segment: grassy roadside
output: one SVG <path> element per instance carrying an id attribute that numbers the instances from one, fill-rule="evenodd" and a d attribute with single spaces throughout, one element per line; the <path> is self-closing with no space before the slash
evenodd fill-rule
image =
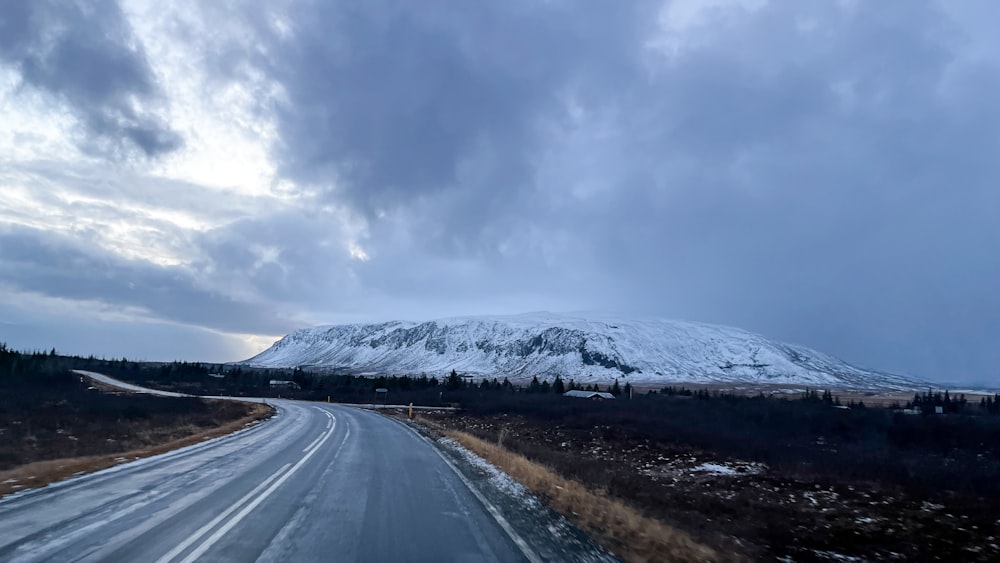
<path id="1" fill-rule="evenodd" d="M 137 459 L 153 456 L 237 431 L 272 415 L 274 409 L 267 404 L 193 400 L 199 402 L 199 413 L 189 414 L 172 412 L 172 405 L 163 412 L 154 412 L 131 420 L 112 411 L 88 412 L 86 429 L 72 414 L 64 413 L 57 417 L 52 416 L 52 405 L 45 405 L 31 413 L 7 411 L 2 431 L 10 437 L 0 448 L 5 462 L 0 471 L 0 497 L 23 490 L 40 487 L 78 474 L 92 472 Z M 143 408 L 150 409 L 150 397 L 122 396 L 117 401 L 128 404 L 130 398 L 141 400 Z M 58 439 L 64 452 L 71 451 L 73 455 L 60 457 L 51 444 Z M 67 433 L 66 428 L 74 423 L 78 436 Z M 57 409 L 66 411 L 68 405 L 56 403 Z M 156 398 L 160 401 L 177 401 L 169 398 Z"/>
<path id="2" fill-rule="evenodd" d="M 418 417 L 419 422 L 452 439 L 505 472 L 539 497 L 545 499 L 551 507 L 583 530 L 606 549 L 628 562 L 676 561 L 721 561 L 733 559 L 697 542 L 685 533 L 642 514 L 619 500 L 610 498 L 598 491 L 592 491 L 580 483 L 563 477 L 547 467 L 503 447 L 502 443 L 488 442 L 465 432 L 447 428 L 425 418 Z"/>

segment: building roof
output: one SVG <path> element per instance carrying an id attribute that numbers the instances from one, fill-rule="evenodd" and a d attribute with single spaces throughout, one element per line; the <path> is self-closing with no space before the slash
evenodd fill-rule
<path id="1" fill-rule="evenodd" d="M 572 390 L 564 393 L 564 396 L 570 397 L 583 398 L 613 399 L 616 398 L 611 393 L 605 392 L 601 392 L 577 390 Z"/>

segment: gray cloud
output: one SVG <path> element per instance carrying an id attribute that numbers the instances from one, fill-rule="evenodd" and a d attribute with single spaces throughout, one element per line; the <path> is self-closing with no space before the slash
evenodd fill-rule
<path id="1" fill-rule="evenodd" d="M 266 303 L 242 301 L 231 292 L 225 292 L 202 283 L 204 279 L 195 271 L 180 267 L 158 266 L 142 260 L 129 260 L 88 243 L 84 237 L 71 237 L 27 228 L 8 227 L 0 229 L 0 283 L 20 291 L 73 300 L 102 302 L 144 311 L 156 319 L 238 333 L 268 333 L 288 331 L 296 325 Z"/>
<path id="2" fill-rule="evenodd" d="M 66 311 L 55 313 L 30 308 L 0 304 L 0 341 L 15 349 L 47 351 L 56 346 L 58 353 L 113 358 L 126 357 L 131 360 L 168 361 L 178 360 L 177 350 L 185 350 L 183 358 L 192 361 L 224 362 L 250 355 L 251 351 L 220 334 L 198 327 L 150 321 L 120 319 L 95 321 L 94 316 Z"/>
<path id="3" fill-rule="evenodd" d="M 564 112 L 562 97 L 572 90 L 607 90 L 606 77 L 636 74 L 642 28 L 652 12 L 649 5 L 595 4 L 585 11 L 569 5 L 516 2 L 488 6 L 433 2 L 417 6 L 407 2 L 310 3 L 301 11 L 291 10 L 293 40 L 264 36 L 269 57 L 256 61 L 284 86 L 288 99 L 278 113 L 282 141 L 276 152 L 283 174 L 298 181 L 327 188 L 368 215 L 441 193 L 461 199 L 462 193 L 475 192 L 467 204 L 498 210 L 513 196 L 531 187 L 532 160 L 542 148 L 537 132 L 540 123 Z M 456 229 L 464 218 L 458 214 L 452 216 Z"/>
<path id="4" fill-rule="evenodd" d="M 204 233 L 183 233 L 158 224 L 165 245 L 175 236 L 195 254 L 187 267 L 161 267 L 117 258 L 66 237 L 8 229 L 2 238 L 2 279 L 18 288 L 147 308 L 158 318 L 226 330 L 275 332 L 310 321 L 369 320 L 541 309 L 607 309 L 736 325 L 839 355 L 861 365 L 941 380 L 993 381 L 1000 356 L 1000 299 L 992 289 L 1000 273 L 993 246 L 1000 239 L 998 169 L 1000 113 L 991 97 L 1000 76 L 992 35 L 979 27 L 975 9 L 932 2 L 768 3 L 757 9 L 715 9 L 673 38 L 657 25 L 658 2 L 460 4 L 384 2 L 247 3 L 239 10 L 200 4 L 201 17 L 220 24 L 219 34 L 194 36 L 220 89 L 227 83 L 275 84 L 279 97 L 258 99 L 260 116 L 274 118 L 278 138 L 271 150 L 281 178 L 293 182 L 294 203 L 234 211 L 227 222 Z M 110 50 L 130 42 L 113 41 L 80 54 L 93 62 L 124 52 L 106 86 L 81 79 L 50 86 L 45 71 L 23 72 L 27 83 L 73 101 L 96 100 L 115 109 L 122 96 L 157 96 L 140 50 Z M 150 179 L 109 184 L 57 173 L 40 164 L 31 173 L 100 197 L 226 214 L 225 206 L 192 187 Z M 0 38 L 0 52 L 36 56 L 18 48 L 39 39 Z M 350 243 L 363 247 L 368 261 L 350 257 Z M 105 25 L 127 30 L 118 12 Z M 51 69 L 65 65 L 57 55 L 46 55 Z"/>
<path id="5" fill-rule="evenodd" d="M 129 214 L 124 209 L 130 207 L 141 207 L 156 211 L 178 211 L 196 218 L 219 220 L 232 220 L 255 213 L 260 207 L 260 201 L 240 196 L 239 191 L 210 188 L 187 181 L 176 180 L 124 168 L 109 170 L 106 164 L 101 162 L 69 162 L 57 159 L 57 155 L 42 155 L 47 158 L 22 161 L 0 169 L 0 182 L 23 185 L 38 199 L 51 206 L 61 206 L 66 195 L 71 194 L 103 202 L 100 206 L 106 212 L 118 215 Z M 80 211 L 76 211 L 78 217 L 87 217 Z"/>
<path id="6" fill-rule="evenodd" d="M 773 4 L 717 23 L 716 30 L 669 61 L 643 49 L 652 38 L 649 7 L 636 4 L 567 9 L 557 4 L 526 10 L 523 5 L 452 10 L 433 4 L 414 10 L 389 2 L 292 13 L 292 40 L 263 38 L 273 56 L 271 74 L 285 86 L 290 101 L 280 114 L 282 172 L 295 180 L 328 186 L 372 218 L 373 262 L 357 268 L 364 288 L 418 300 L 447 295 L 480 295 L 487 304 L 500 295 L 557 294 L 583 308 L 613 308 L 737 324 L 828 350 L 863 364 L 938 377 L 963 377 L 994 359 L 986 340 L 969 336 L 988 322 L 997 300 L 979 290 L 978 281 L 1000 273 L 977 259 L 976 242 L 1000 235 L 984 211 L 999 203 L 989 185 L 996 142 L 978 120 L 997 121 L 992 110 L 972 116 L 961 106 L 975 93 L 956 57 L 964 40 L 959 29 L 931 1 L 896 5 L 860 3 L 852 10 L 817 4 Z M 942 354 L 906 354 L 916 341 Z M 996 80 L 996 67 L 976 68 L 981 80 Z M 965 328 L 947 321 L 963 303 Z M 570 98 L 584 117 L 573 119 Z M 375 210 L 397 210 L 376 220 Z M 953 352 L 969 341 L 962 359 Z M 431 264 L 441 276 L 422 273 Z"/>
<path id="7" fill-rule="evenodd" d="M 145 56 L 116 0 L 103 0 L 88 3 L 12 0 L 0 5 L 0 60 L 15 66 L 19 71 L 24 85 L 43 91 L 63 101 L 78 117 L 85 134 L 80 146 L 86 151 L 124 159 L 133 148 L 150 158 L 181 147 L 182 139 L 145 106 L 158 102 L 159 91 Z"/>
<path id="8" fill-rule="evenodd" d="M 196 241 L 208 258 L 195 266 L 205 272 L 210 271 L 213 278 L 221 280 L 239 280 L 260 295 L 268 296 L 293 311 L 324 311 L 344 307 L 358 292 L 344 229 L 341 215 L 311 209 L 291 208 L 240 220 L 206 233 Z"/>

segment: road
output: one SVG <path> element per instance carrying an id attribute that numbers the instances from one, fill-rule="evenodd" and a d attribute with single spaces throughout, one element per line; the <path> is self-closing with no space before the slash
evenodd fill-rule
<path id="1" fill-rule="evenodd" d="M 137 561 L 167 563 L 207 561 L 522 561 L 538 559 L 498 513 L 495 517 L 430 443 L 401 423 L 364 410 L 344 406 L 269 400 L 279 411 L 274 419 L 238 433 L 154 457 L 143 459 L 0 500 L 0 561 Z"/>

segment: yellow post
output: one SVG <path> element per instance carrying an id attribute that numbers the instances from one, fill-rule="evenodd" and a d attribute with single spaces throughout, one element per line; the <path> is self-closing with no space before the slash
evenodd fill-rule
<path id="1" fill-rule="evenodd" d="M 331 401 L 331 396 L 328 396 L 327 402 L 330 403 Z"/>
<path id="2" fill-rule="evenodd" d="M 413 418 L 413 403 L 411 402 L 409 406 L 409 412 L 408 416 L 410 420 L 411 419 Z"/>

